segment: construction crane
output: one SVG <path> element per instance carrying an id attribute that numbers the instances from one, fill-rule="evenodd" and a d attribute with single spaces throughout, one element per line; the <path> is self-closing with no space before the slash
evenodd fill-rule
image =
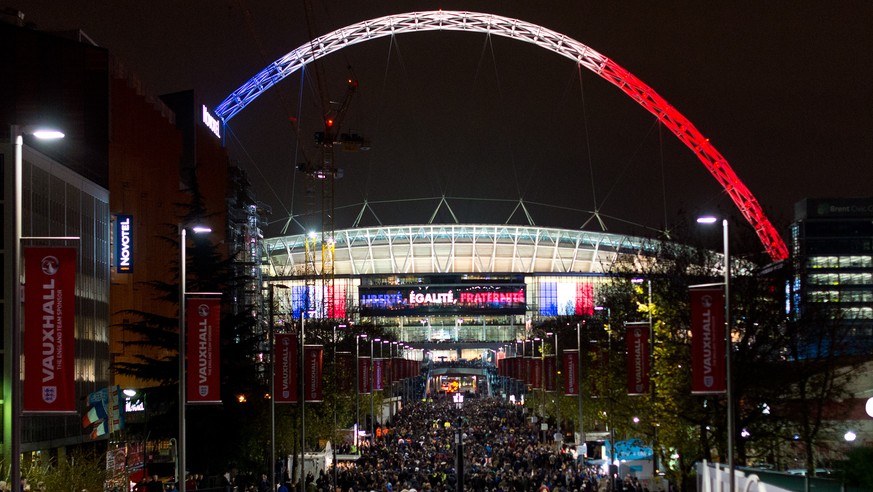
<path id="1" fill-rule="evenodd" d="M 322 295 L 322 306 L 315 307 L 320 317 L 329 318 L 337 317 L 334 307 L 335 247 L 334 224 L 335 199 L 335 180 L 343 176 L 342 170 L 335 165 L 335 147 L 346 151 L 369 150 L 369 142 L 355 132 L 341 133 L 342 124 L 359 83 L 355 79 L 348 79 L 345 95 L 339 102 L 328 101 L 323 118 L 323 130 L 314 132 L 314 140 L 319 156 L 318 161 L 298 164 L 297 169 L 306 175 L 307 196 L 314 197 L 317 188 L 320 188 L 321 204 L 321 246 L 320 251 Z M 304 275 L 309 292 L 314 292 L 317 274 L 316 265 L 316 256 L 318 252 L 317 235 L 308 235 L 306 239 L 306 259 Z"/>
<path id="2" fill-rule="evenodd" d="M 343 150 L 367 150 L 370 146 L 363 138 L 354 133 L 340 133 L 342 124 L 358 86 L 357 80 L 349 77 L 345 94 L 341 101 L 335 103 L 330 100 L 325 84 L 324 70 L 322 65 L 318 60 L 312 59 L 311 64 L 314 68 L 316 86 L 323 118 L 323 130 L 314 133 L 315 143 L 321 157 L 314 162 L 306 162 L 297 166 L 306 176 L 306 185 L 307 201 L 314 201 L 316 189 L 320 187 L 321 205 L 321 286 L 322 306 L 313 306 L 312 302 L 307 302 L 307 310 L 321 318 L 337 318 L 334 306 L 334 255 L 335 251 L 334 222 L 335 201 L 334 203 L 335 180 L 342 177 L 342 170 L 337 167 L 335 161 L 335 145 L 340 144 Z M 306 255 L 304 273 L 307 292 L 315 294 L 317 272 L 316 267 L 317 235 L 309 234 L 306 240 Z M 312 0 L 303 0 L 310 43 L 315 43 L 317 29 Z"/>

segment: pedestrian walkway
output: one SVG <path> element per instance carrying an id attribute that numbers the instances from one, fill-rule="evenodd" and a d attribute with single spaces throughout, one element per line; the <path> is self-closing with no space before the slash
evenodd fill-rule
<path id="1" fill-rule="evenodd" d="M 338 489 L 344 492 L 389 491 L 393 492 L 456 491 L 458 476 L 456 465 L 456 435 L 463 443 L 463 490 L 477 492 L 507 492 L 550 491 L 564 492 L 605 490 L 609 480 L 596 469 L 576 463 L 574 449 L 551 442 L 539 442 L 541 434 L 522 407 L 491 397 L 467 395 L 461 407 L 450 398 L 415 403 L 407 406 L 387 424 L 373 446 L 365 448 L 360 459 L 337 472 Z M 333 476 L 325 472 L 310 484 L 311 489 L 329 491 Z M 634 491 L 634 480 L 629 478 L 619 486 L 623 490 Z"/>

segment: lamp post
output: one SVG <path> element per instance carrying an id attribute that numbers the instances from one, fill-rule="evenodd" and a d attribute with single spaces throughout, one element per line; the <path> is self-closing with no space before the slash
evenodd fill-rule
<path id="1" fill-rule="evenodd" d="M 398 392 L 395 387 L 395 383 L 397 371 L 397 367 L 395 367 L 395 358 L 399 353 L 399 346 L 397 341 L 392 341 L 389 347 L 389 357 L 391 365 L 391 371 L 389 380 L 390 390 L 390 395 L 392 399 L 391 409 L 392 408 L 391 416 L 395 414 L 396 410 L 394 398 Z"/>
<path id="2" fill-rule="evenodd" d="M 533 374 L 531 378 L 533 383 L 538 384 L 540 389 L 541 399 L 538 411 L 540 417 L 544 417 L 544 408 L 545 394 L 543 390 L 543 369 L 544 363 L 542 357 L 542 352 L 544 352 L 544 340 L 540 339 L 540 337 L 533 337 L 532 343 L 531 360 L 535 367 L 538 366 L 539 368 L 535 373 L 539 380 L 537 381 L 533 381 Z M 537 340 L 541 342 L 541 355 L 538 357 L 536 353 L 536 348 L 535 344 Z M 540 359 L 538 364 L 534 363 L 535 359 Z M 539 435 L 543 433 L 538 433 Z"/>
<path id="3" fill-rule="evenodd" d="M 651 279 L 645 279 L 647 286 L 647 292 L 648 296 L 647 301 L 648 325 L 649 333 L 649 347 L 650 399 L 653 409 L 655 404 L 656 392 L 654 378 L 650 376 L 654 374 L 655 360 L 654 352 L 655 342 L 655 337 L 653 320 L 652 291 L 652 284 Z M 658 475 L 659 468 L 657 446 L 657 440 L 658 422 L 652 422 L 652 455 L 653 471 L 654 475 Z M 640 278 L 631 279 L 634 284 L 639 284 L 643 283 L 644 279 Z"/>
<path id="4" fill-rule="evenodd" d="M 286 289 L 290 288 L 286 285 L 280 284 L 270 284 L 269 295 L 269 306 L 268 310 L 269 316 L 269 338 L 270 360 L 270 387 L 271 433 L 271 483 L 272 491 L 276 492 L 276 425 L 275 402 L 275 323 L 274 319 L 275 293 L 275 288 Z"/>
<path id="5" fill-rule="evenodd" d="M 354 442 L 357 449 L 358 447 L 358 440 L 360 425 L 360 363 L 359 359 L 360 357 L 359 342 L 361 338 L 367 339 L 367 334 L 357 334 L 355 341 L 355 368 L 356 380 L 355 385 L 356 389 L 355 412 L 356 410 L 355 433 Z"/>
<path id="6" fill-rule="evenodd" d="M 180 223 L 178 227 L 180 239 L 179 247 L 180 251 L 179 304 L 179 346 L 178 350 L 179 366 L 179 428 L 177 470 L 177 484 L 179 492 L 186 492 L 185 474 L 186 452 L 186 334 L 185 329 L 186 307 L 186 280 L 187 276 L 186 253 L 186 245 L 187 227 Z M 210 227 L 194 226 L 191 231 L 198 234 L 211 232 Z"/>
<path id="7" fill-rule="evenodd" d="M 299 473 L 298 478 L 299 491 L 304 492 L 306 487 L 305 482 L 305 458 L 306 436 L 305 401 L 306 397 L 305 358 L 305 312 L 301 312 L 300 317 L 298 351 L 298 373 L 297 377 L 298 385 L 298 396 L 300 415 L 300 454 L 298 462 Z"/>
<path id="8" fill-rule="evenodd" d="M 731 361 L 732 357 L 732 340 L 731 335 L 732 329 L 730 299 L 730 283 L 731 275 L 729 241 L 729 224 L 727 219 L 722 219 L 723 235 L 724 286 L 725 326 L 725 355 L 727 422 L 727 465 L 729 469 L 729 492 L 735 492 L 734 447 L 734 402 Z M 703 224 L 711 224 L 717 222 L 717 218 L 709 216 L 697 218 L 697 222 Z"/>
<path id="9" fill-rule="evenodd" d="M 332 323 L 333 330 L 332 334 L 333 356 L 333 374 L 332 376 L 334 389 L 333 414 L 332 445 L 333 488 L 336 490 L 338 481 L 337 472 L 337 461 L 336 457 L 337 439 L 337 409 L 338 395 L 339 391 L 337 387 L 337 330 L 338 326 L 337 323 Z M 274 486 L 273 492 L 276 490 Z"/>
<path id="10" fill-rule="evenodd" d="M 13 124 L 10 128 L 10 136 L 14 141 L 14 230 L 11 278 L 12 282 L 12 311 L 13 329 L 11 335 L 11 365 L 9 378 L 11 386 L 11 404 L 10 469 L 10 487 L 18 488 L 20 483 L 21 435 L 22 390 L 20 377 L 21 371 L 22 327 L 21 298 L 21 250 L 23 214 L 23 156 L 24 134 L 32 135 L 39 139 L 47 140 L 64 138 L 64 134 L 56 130 L 22 128 Z"/>
<path id="11" fill-rule="evenodd" d="M 370 359 L 371 363 L 370 372 L 371 405 L 370 432 L 370 440 L 371 446 L 375 445 L 375 390 L 375 363 L 374 342 L 381 342 L 381 338 L 371 339 L 370 350 Z"/>
<path id="12" fill-rule="evenodd" d="M 557 385 L 558 361 L 558 335 L 557 330 L 553 333 L 546 333 L 547 336 L 552 335 L 554 336 L 554 345 L 553 349 L 554 355 L 554 369 L 555 373 L 552 377 L 555 385 Z M 557 402 L 555 406 L 558 431 L 561 435 L 561 443 L 563 443 L 563 430 L 561 424 L 561 417 L 560 404 L 561 396 L 557 396 Z"/>
<path id="13" fill-rule="evenodd" d="M 583 402 L 582 391 L 583 385 L 581 381 L 582 375 L 582 363 L 581 326 L 581 322 L 577 322 L 576 332 L 577 336 L 577 372 L 576 379 L 578 387 L 577 392 L 578 419 L 579 421 L 579 442 L 577 448 L 578 452 L 582 453 L 586 450 L 584 429 L 583 424 Z"/>

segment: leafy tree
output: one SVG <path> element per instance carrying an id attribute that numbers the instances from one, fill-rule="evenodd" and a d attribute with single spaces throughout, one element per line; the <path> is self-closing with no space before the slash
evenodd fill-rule
<path id="1" fill-rule="evenodd" d="M 22 469 L 22 475 L 34 491 L 41 489 L 52 492 L 101 492 L 108 477 L 106 470 L 106 458 L 104 453 L 99 453 L 90 449 L 79 449 L 74 451 L 68 456 L 60 456 L 49 461 L 31 461 L 26 469 Z"/>
<path id="2" fill-rule="evenodd" d="M 785 428 L 792 430 L 805 453 L 805 465 L 808 473 L 813 476 L 817 463 L 816 450 L 821 447 L 818 441 L 831 429 L 833 415 L 827 411 L 834 403 L 850 396 L 848 387 L 857 374 L 857 369 L 870 357 L 864 354 L 856 354 L 854 350 L 851 324 L 840 318 L 839 314 L 829 309 L 808 310 L 803 319 L 787 323 L 785 333 L 786 342 L 780 363 L 783 370 L 779 372 L 782 379 L 778 394 L 780 403 L 774 412 L 783 420 Z"/>
<path id="3" fill-rule="evenodd" d="M 870 465 L 873 461 L 873 447 L 868 446 L 851 449 L 847 454 L 847 460 L 843 466 L 845 479 L 848 484 L 859 487 L 864 490 L 873 490 L 873 469 Z"/>
<path id="4" fill-rule="evenodd" d="M 196 179 L 192 179 L 189 190 L 190 202 L 175 204 L 180 212 L 177 224 L 166 224 L 166 233 L 162 238 L 170 249 L 178 252 L 180 247 L 187 247 L 186 288 L 188 292 L 222 292 L 222 315 L 220 324 L 222 377 L 221 394 L 223 404 L 188 408 L 188 461 L 190 469 L 207 472 L 212 464 L 233 462 L 238 458 L 239 450 L 235 445 L 238 435 L 245 435 L 250 421 L 245 419 L 236 400 L 236 395 L 250 393 L 265 394 L 264 378 L 259 376 L 254 362 L 260 352 L 258 328 L 254 314 L 257 306 L 239 304 L 242 298 L 232 295 L 249 282 L 249 277 L 235 277 L 232 258 L 224 258 L 208 235 L 188 234 L 189 244 L 180 245 L 179 224 L 188 225 L 201 223 L 210 216 Z M 146 350 L 133 361 L 117 362 L 111 368 L 118 373 L 133 376 L 141 380 L 155 383 L 162 388 L 177 386 L 179 382 L 179 318 L 171 313 L 179 307 L 179 265 L 178 261 L 168 267 L 175 276 L 175 283 L 156 280 L 144 282 L 152 297 L 168 306 L 161 314 L 131 310 L 119 312 L 128 321 L 121 325 L 122 330 L 139 335 L 124 343 Z M 175 437 L 178 433 L 177 419 L 178 405 L 177 391 L 146 391 L 151 394 L 168 396 L 169 401 L 148 401 L 150 408 L 166 410 L 159 415 L 157 411 L 149 415 L 149 430 L 153 439 Z"/>
<path id="5" fill-rule="evenodd" d="M 731 285 L 733 388 L 735 407 L 735 450 L 739 466 L 751 459 L 774 463 L 788 438 L 786 431 L 794 428 L 807 449 L 807 467 L 815 467 L 812 452 L 827 423 L 825 409 L 829 403 L 845 395 L 845 389 L 857 361 L 847 356 L 847 327 L 829 314 L 817 318 L 807 315 L 803 324 L 787 322 L 779 291 L 789 273 L 763 274 L 755 266 L 767 263 L 759 256 L 734 255 Z M 653 379 L 655 393 L 650 420 L 657 425 L 660 459 L 678 456 L 670 473 L 684 488 L 694 463 L 702 458 L 723 460 L 727 452 L 725 397 L 690 395 L 690 353 L 688 287 L 694 284 L 719 282 L 722 259 L 701 248 L 682 246 L 678 242 L 662 243 L 654 260 L 649 262 L 631 255 L 619 259 L 614 269 L 618 279 L 601 291 L 603 303 L 624 319 L 633 319 L 633 293 L 627 284 L 629 277 L 641 269 L 652 283 L 652 306 L 642 300 L 642 289 L 635 291 L 641 311 L 651 309 L 655 336 Z M 735 242 L 749 243 L 741 231 Z M 789 406 L 778 402 L 796 402 Z"/>

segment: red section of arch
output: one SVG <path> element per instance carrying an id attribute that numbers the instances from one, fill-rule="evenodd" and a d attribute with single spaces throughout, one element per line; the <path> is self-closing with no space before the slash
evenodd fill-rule
<path id="1" fill-rule="evenodd" d="M 726 160 L 715 148 L 696 128 L 693 124 L 653 90 L 634 75 L 611 60 L 607 60 L 598 74 L 619 88 L 654 115 L 682 141 L 688 148 L 692 150 L 729 195 L 748 222 L 752 225 L 770 257 L 775 261 L 781 261 L 788 257 L 787 247 L 775 228 L 765 215 L 759 203 L 735 173 Z"/>
<path id="2" fill-rule="evenodd" d="M 753 227 L 767 252 L 775 262 L 788 258 L 788 250 L 781 237 L 765 215 L 759 203 L 734 172 L 726 160 L 694 126 L 691 122 L 648 86 L 628 71 L 596 51 L 566 36 L 538 25 L 491 14 L 441 10 L 392 15 L 359 23 L 334 31 L 287 54 L 264 69 L 225 99 L 216 109 L 216 113 L 225 123 L 256 97 L 286 76 L 311 61 L 341 48 L 364 41 L 405 32 L 444 30 L 484 32 L 536 44 L 577 62 L 615 85 L 654 115 L 691 149 L 729 195 L 744 217 Z"/>

